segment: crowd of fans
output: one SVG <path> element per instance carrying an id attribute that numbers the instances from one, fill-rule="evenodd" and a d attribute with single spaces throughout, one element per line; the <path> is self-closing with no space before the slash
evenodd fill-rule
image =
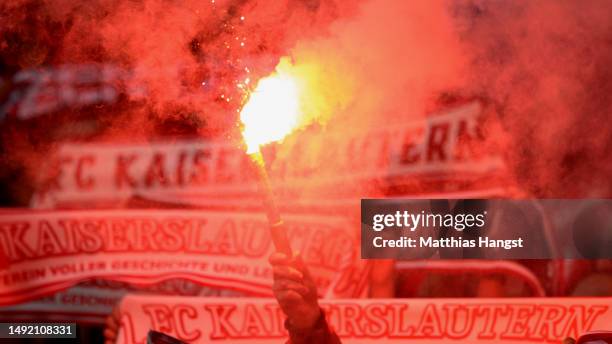
<path id="1" fill-rule="evenodd" d="M 157 116 L 160 109 L 151 107 L 143 101 L 147 94 L 136 97 L 123 84 L 115 94 L 104 87 L 104 56 L 97 56 L 94 46 L 87 53 L 91 60 L 92 68 L 83 72 L 92 74 L 81 79 L 73 76 L 68 81 L 61 78 L 71 73 L 72 66 L 62 61 L 62 50 L 51 42 L 63 37 L 68 31 L 69 22 L 59 22 L 42 15 L 40 5 L 24 2 L 25 17 L 30 23 L 28 27 L 8 32 L 0 41 L 0 207 L 28 207 L 33 193 L 40 187 L 36 173 L 47 155 L 63 140 L 84 141 L 116 134 L 116 117 L 120 112 L 122 123 L 127 125 L 124 135 L 128 137 L 133 133 L 129 129 L 140 126 L 142 117 L 147 118 L 147 136 L 159 138 L 199 138 L 217 136 L 230 126 L 207 128 L 206 115 L 179 104 L 167 104 L 162 110 L 176 116 Z M 427 264 L 411 267 L 392 260 L 375 260 L 370 262 L 369 297 L 380 298 L 507 297 L 555 296 L 612 296 L 612 262 L 608 260 L 536 260 L 508 262 L 517 269 L 505 265 L 497 270 L 467 269 L 459 264 L 443 271 L 428 268 Z M 340 343 L 340 339 L 330 329 L 318 305 L 317 291 L 307 269 L 298 257 L 290 257 L 277 253 L 269 257 L 274 270 L 274 294 L 287 318 L 286 324 L 292 344 L 305 343 Z M 189 85 L 188 89 L 202 92 L 217 112 L 235 113 L 238 102 L 227 102 L 228 82 L 242 73 L 242 68 L 233 65 L 221 71 L 211 70 L 198 71 L 204 76 L 202 84 L 212 82 L 217 88 L 227 90 L 223 98 L 216 90 Z M 228 34 L 224 30 L 199 32 L 194 36 L 189 48 L 195 59 L 205 64 L 207 57 L 200 45 Z M 89 89 L 89 98 L 89 102 L 80 103 L 59 99 L 47 114 L 31 102 L 51 101 L 44 98 L 64 95 L 82 89 Z M 240 20 L 240 9 L 249 1 L 236 1 L 224 17 L 217 18 L 221 24 L 230 24 Z M 116 337 L 117 327 L 116 317 L 111 316 L 103 333 L 109 342 Z M 297 2 L 303 11 L 317 12 L 320 1 L 301 0 Z M 274 55 L 277 51 L 262 41 L 251 54 Z M 50 92 L 31 97 L 34 87 L 40 91 L 42 81 Z M 267 73 L 273 64 L 261 62 L 262 73 Z M 92 337 L 99 333 L 100 328 L 90 328 Z M 526 273 L 517 275 L 509 272 L 516 269 Z M 229 59 L 235 57 L 223 55 L 212 58 Z M 110 81 L 121 84 L 122 76 Z M 50 75 L 58 80 L 41 80 Z M 496 264 L 489 261 L 481 261 L 481 265 Z M 52 72 L 45 72 L 45 68 L 56 69 Z M 23 109 L 29 106 L 31 113 Z M 236 122 L 234 117 L 228 123 Z"/>

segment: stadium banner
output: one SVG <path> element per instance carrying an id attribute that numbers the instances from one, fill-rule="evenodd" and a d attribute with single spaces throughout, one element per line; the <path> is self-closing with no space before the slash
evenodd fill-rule
<path id="1" fill-rule="evenodd" d="M 14 74 L 9 82 L 11 86 L 6 102 L 0 104 L 0 120 L 11 117 L 21 120 L 32 120 L 44 115 L 49 115 L 71 107 L 82 107 L 103 104 L 116 104 L 124 92 L 133 99 L 142 99 L 146 94 L 145 85 L 137 80 L 133 80 L 134 72 L 108 63 L 102 64 L 88 63 L 86 64 L 69 64 L 21 69 Z"/>
<path id="2" fill-rule="evenodd" d="M 42 321 L 40 320 L 59 322 L 77 322 L 102 325 L 115 306 L 127 292 L 124 290 L 116 289 L 97 288 L 77 285 L 71 288 L 30 302 L 14 305 L 0 307 L 0 321 L 6 322 L 11 321 Z"/>
<path id="3" fill-rule="evenodd" d="M 264 151 L 269 169 L 271 184 L 286 203 L 321 204 L 321 199 L 356 199 L 374 194 L 366 186 L 375 181 L 387 191 L 407 195 L 463 191 L 479 191 L 479 197 L 486 197 L 488 192 L 504 187 L 504 161 L 497 152 L 487 151 L 491 145 L 481 144 L 484 139 L 479 131 L 481 108 L 480 102 L 471 102 L 427 119 L 401 126 L 384 127 L 346 134 L 337 136 L 334 131 L 314 133 L 296 133 L 283 142 Z M 256 177 L 249 165 L 249 159 L 240 145 L 227 142 L 192 140 L 131 143 L 68 143 L 60 147 L 41 171 L 38 192 L 33 196 L 31 206 L 40 208 L 96 206 L 124 206 L 130 198 L 142 198 L 167 202 L 210 205 L 236 205 L 259 206 Z"/>
<path id="4" fill-rule="evenodd" d="M 28 301 L 66 289 L 80 282 L 95 278 L 106 279 L 140 285 L 157 283 L 174 278 L 183 278 L 206 286 L 245 292 L 251 295 L 269 295 L 272 282 L 271 267 L 267 260 L 273 249 L 265 216 L 257 213 L 240 213 L 175 210 L 113 210 L 105 211 L 0 211 L 0 250 L 5 256 L 6 264 L 0 268 L 0 306 Z M 330 285 L 337 292 L 364 287 L 363 274 L 357 269 L 346 269 L 346 262 L 357 260 L 357 230 L 343 218 L 327 216 L 286 215 L 285 219 L 293 249 L 300 252 L 305 262 L 310 267 L 321 292 L 329 292 Z"/>
<path id="5" fill-rule="evenodd" d="M 321 302 L 329 323 L 340 337 L 343 343 L 373 343 L 382 341 L 394 343 L 446 343 L 453 340 L 460 340 L 472 343 L 479 342 L 526 343 L 559 342 L 569 336 L 576 338 L 585 331 L 607 329 L 612 321 L 612 298 L 506 298 L 502 299 L 359 299 L 325 300 Z M 279 343 L 288 337 L 283 325 L 285 317 L 274 299 L 250 298 L 233 299 L 227 298 L 200 298 L 127 295 L 122 301 L 120 307 L 120 330 L 117 343 L 145 343 L 147 331 L 152 328 L 191 343 Z"/>
<path id="6" fill-rule="evenodd" d="M 171 279 L 152 285 L 136 285 L 114 281 L 100 280 L 92 280 L 81 283 L 68 289 L 30 302 L 0 307 L 0 322 L 31 321 L 77 322 L 98 325 L 103 325 L 106 318 L 119 303 L 123 296 L 130 293 L 183 296 L 218 297 L 245 297 L 249 294 L 231 290 L 212 288 L 183 279 Z"/>

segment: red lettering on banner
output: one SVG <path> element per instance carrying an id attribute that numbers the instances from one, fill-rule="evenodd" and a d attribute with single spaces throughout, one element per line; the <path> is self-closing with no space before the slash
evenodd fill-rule
<path id="1" fill-rule="evenodd" d="M 236 229 L 236 223 L 231 219 L 227 219 L 221 224 L 221 228 L 218 230 L 216 237 L 212 240 L 218 248 L 219 253 L 224 254 L 233 255 L 237 255 L 239 251 L 237 246 L 238 240 Z"/>
<path id="2" fill-rule="evenodd" d="M 80 223 L 77 221 L 61 220 L 61 218 L 58 222 L 59 227 L 63 229 L 64 236 L 67 243 L 68 250 L 61 253 L 74 253 L 78 252 L 83 251 L 86 246 L 91 240 L 84 240 L 82 234 Z"/>
<path id="3" fill-rule="evenodd" d="M 260 235 L 268 228 L 263 224 L 265 222 L 248 220 L 242 223 L 242 227 L 244 230 L 242 235 L 243 239 L 243 254 L 248 257 L 260 257 L 266 254 L 269 249 L 271 243 L 271 239 L 269 235 Z"/>
<path id="4" fill-rule="evenodd" d="M 266 328 L 265 323 L 261 315 L 258 311 L 256 305 L 246 304 L 244 312 L 244 320 L 243 327 L 241 332 L 243 336 L 256 337 L 269 336 L 270 331 Z"/>
<path id="5" fill-rule="evenodd" d="M 410 193 L 419 188 L 421 176 L 432 175 L 436 182 L 425 185 L 429 189 L 438 183 L 457 183 L 457 179 L 446 175 L 451 164 L 461 162 L 460 166 L 465 172 L 488 180 L 487 188 L 506 187 L 498 184 L 504 173 L 503 161 L 494 151 L 482 151 L 488 155 L 477 156 L 484 140 L 478 128 L 481 105 L 477 102 L 472 102 L 445 113 L 401 126 L 386 125 L 382 128 L 356 130 L 344 135 L 312 130 L 297 133 L 283 143 L 269 148 L 270 175 L 277 192 L 284 195 L 303 194 L 300 203 L 315 203 L 315 195 L 323 195 L 318 191 L 340 182 L 345 185 L 343 178 L 382 182 L 396 193 Z M 185 201 L 205 204 L 209 202 L 245 205 L 255 202 L 252 196 L 255 191 L 252 169 L 247 168 L 248 158 L 242 150 L 227 142 L 202 142 L 194 141 L 156 142 L 120 145 L 104 143 L 83 144 L 79 147 L 64 145 L 57 156 L 64 161 L 55 164 L 71 163 L 56 176 L 42 176 L 51 181 L 48 186 L 51 195 L 46 195 L 46 189 L 38 190 L 32 201 L 33 206 L 80 205 L 86 207 L 88 200 L 107 204 L 130 197 L 129 191 L 133 189 L 162 192 L 151 197 L 163 197 L 163 192 L 170 188 L 172 201 L 178 202 Z M 481 190 L 485 187 L 465 183 L 458 187 L 464 190 L 474 188 Z M 325 193 L 326 197 L 345 199 L 346 195 Z M 71 183 L 64 183 L 62 173 L 69 174 Z M 348 194 L 354 192 L 350 186 L 342 190 Z M 310 146 L 305 148 L 305 142 L 311 142 Z M 307 189 L 313 192 L 301 192 Z"/>
<path id="6" fill-rule="evenodd" d="M 148 304 L 142 306 L 144 313 L 148 316 L 153 329 L 157 331 L 168 333 L 174 333 L 174 329 L 172 316 L 172 312 L 170 306 L 162 304 Z"/>
<path id="7" fill-rule="evenodd" d="M 585 306 L 574 305 L 569 307 L 569 317 L 562 332 L 575 338 L 587 331 L 592 329 L 593 324 L 599 316 L 608 310 L 609 306 L 598 306 L 600 305 L 590 306 L 587 311 Z M 588 313 L 586 317 L 584 313 Z"/>
<path id="8" fill-rule="evenodd" d="M 435 304 L 427 304 L 424 309 L 420 321 L 415 330 L 415 335 L 419 337 L 434 338 L 441 338 L 443 333 L 442 332 L 442 328 L 439 316 L 436 309 Z"/>
<path id="9" fill-rule="evenodd" d="M 204 309 L 209 312 L 210 316 L 211 316 L 212 330 L 210 334 L 210 339 L 235 338 L 239 338 L 239 334 L 237 329 L 232 325 L 229 319 L 231 315 L 236 309 L 236 305 L 218 304 L 212 304 L 210 305 L 205 305 Z"/>
<path id="10" fill-rule="evenodd" d="M 338 327 L 338 335 L 342 337 L 343 336 L 354 336 L 358 337 L 363 336 L 363 332 L 360 326 L 358 321 L 361 317 L 361 308 L 356 304 L 339 304 L 338 307 L 339 311 L 338 315 L 340 319 Z"/>
<path id="11" fill-rule="evenodd" d="M 198 253 L 204 253 L 228 256 L 264 257 L 270 249 L 271 241 L 265 230 L 264 221 L 248 219 L 240 220 L 220 217 L 212 227 L 206 227 L 207 219 L 159 218 L 130 218 L 114 217 L 107 219 L 99 217 L 85 218 L 62 216 L 52 220 L 40 219 L 33 221 L 34 227 L 29 222 L 17 223 L 0 223 L 0 247 L 4 247 L 12 262 L 27 259 L 83 253 L 112 252 L 143 252 L 158 251 Z M 302 225 L 289 223 L 290 234 L 297 227 L 304 236 L 297 240 L 304 244 L 295 246 L 303 249 L 305 262 L 323 268 L 338 269 L 338 264 L 342 259 L 340 254 L 350 248 L 353 240 L 350 236 L 344 235 L 335 236 L 334 240 L 325 241 L 325 232 L 334 231 L 333 227 L 326 229 L 307 223 Z"/>
<path id="12" fill-rule="evenodd" d="M 2 245 L 7 247 L 8 257 L 10 261 L 19 261 L 24 259 L 33 258 L 36 254 L 34 250 L 27 245 L 24 237 L 26 233 L 30 228 L 30 224 L 26 222 L 17 222 L 15 223 L 8 223 L 0 224 L 0 233 L 4 239 L 6 244 Z"/>
<path id="13" fill-rule="evenodd" d="M 392 325 L 392 331 L 389 335 L 389 337 L 394 338 L 406 338 L 411 337 L 414 333 L 414 327 L 408 325 L 408 319 L 403 316 L 409 311 L 409 306 L 405 304 L 390 304 L 389 307 L 392 311 L 393 316 Z"/>
<path id="14" fill-rule="evenodd" d="M 149 166 L 146 173 L 145 182 L 145 186 L 151 188 L 157 183 L 160 185 L 165 187 L 169 185 L 169 182 L 165 172 L 165 158 L 163 153 L 155 153 Z"/>
<path id="15" fill-rule="evenodd" d="M 208 229 L 207 224 L 207 220 L 203 219 L 204 220 L 200 220 L 192 222 L 190 230 L 189 239 L 187 242 L 187 246 L 188 252 L 198 253 L 202 253 L 211 252 L 214 246 L 212 242 L 208 241 L 204 238 L 202 238 L 202 234 Z"/>
<path id="16" fill-rule="evenodd" d="M 533 339 L 544 339 L 559 338 L 563 335 L 558 332 L 557 324 L 568 314 L 566 308 L 560 305 L 541 305 L 536 307 L 537 311 L 540 315 L 535 325 L 531 330 L 528 336 Z"/>
<path id="17" fill-rule="evenodd" d="M 445 161 L 447 157 L 446 156 L 447 143 L 449 134 L 449 123 L 441 123 L 439 124 L 434 124 L 430 127 L 430 131 L 428 136 L 427 149 L 427 161 L 431 162 L 436 160 L 435 156 L 438 156 L 439 161 Z"/>
<path id="18" fill-rule="evenodd" d="M 81 248 L 84 252 L 88 253 L 92 253 L 100 251 L 103 246 L 103 240 L 98 233 L 98 229 L 100 225 L 103 220 L 99 220 L 94 223 L 84 223 L 80 226 L 81 242 Z M 72 220 L 74 226 L 79 227 L 79 222 L 76 220 Z"/>
<path id="19" fill-rule="evenodd" d="M 153 220 L 147 219 L 143 219 L 141 225 L 137 227 L 138 229 L 138 240 L 136 241 L 138 244 L 136 248 L 141 251 L 155 251 L 159 250 L 155 238 L 157 227 Z"/>
<path id="20" fill-rule="evenodd" d="M 76 167 L 75 172 L 75 181 L 78 188 L 82 190 L 90 190 L 94 188 L 95 184 L 95 179 L 91 176 L 86 177 L 83 171 L 85 163 L 90 166 L 95 164 L 95 156 L 91 155 L 86 155 L 78 158 Z"/>
<path id="21" fill-rule="evenodd" d="M 1 282 L 6 285 L 19 285 L 26 284 L 33 281 L 37 281 L 46 278 L 46 270 L 43 268 L 34 268 L 36 269 L 22 270 L 14 272 L 10 272 L 2 275 Z"/>
<path id="22" fill-rule="evenodd" d="M 178 219 L 170 220 L 166 226 L 162 225 L 161 228 L 161 232 L 162 236 L 161 241 L 161 248 L 165 251 L 177 251 L 183 248 L 184 250 L 183 234 L 187 227 L 187 221 Z"/>
<path id="23" fill-rule="evenodd" d="M 9 281 L 4 285 L 0 282 L 0 297 L 3 305 L 14 303 L 12 296 L 21 292 L 25 288 L 48 288 L 55 284 L 70 285 L 99 274 L 107 278 L 133 283 L 180 274 L 198 283 L 221 287 L 226 285 L 241 291 L 267 295 L 271 272 L 266 257 L 272 246 L 261 214 L 240 214 L 231 219 L 228 214 L 214 213 L 204 215 L 200 212 L 166 210 L 160 213 L 156 211 L 105 211 L 36 213 L 26 222 L 12 221 L 24 217 L 20 212 L 6 213 L 0 220 L 0 247 L 11 264 L 0 278 Z M 326 261 L 324 257 L 309 255 L 314 261 L 304 260 L 312 267 L 313 275 L 322 291 L 328 285 L 340 267 L 332 261 Z M 311 218 L 289 223 L 289 227 L 301 226 L 306 227 L 304 241 L 309 241 L 308 228 L 317 224 Z M 316 252 L 320 254 L 332 254 L 331 246 L 320 247 L 321 238 L 317 238 Z M 328 230 L 337 233 L 340 227 L 332 224 L 343 222 L 336 219 L 326 218 Z M 29 272 L 35 265 L 44 266 L 45 274 L 41 279 Z M 330 245 L 343 240 L 354 240 L 349 236 L 341 236 L 345 239 L 336 237 Z M 184 253 L 187 257 L 182 262 L 175 253 Z M 170 252 L 174 254 L 147 255 L 151 252 Z M 13 283 L 28 279 L 29 285 Z M 34 292 L 31 297 L 41 297 Z"/>
<path id="24" fill-rule="evenodd" d="M 520 339 L 528 337 L 529 330 L 528 326 L 530 318 L 534 314 L 535 310 L 535 305 L 512 305 L 512 311 L 510 314 L 510 319 L 508 320 L 508 324 L 505 331 L 501 334 L 500 338 L 505 339 Z"/>
<path id="25" fill-rule="evenodd" d="M 179 338 L 189 342 L 197 340 L 201 337 L 201 331 L 196 329 L 189 331 L 186 325 L 187 319 L 198 319 L 198 313 L 196 309 L 192 306 L 188 305 L 178 305 L 173 308 L 173 313 L 176 320 L 176 332 Z"/>
<path id="26" fill-rule="evenodd" d="M 193 157 L 194 171 L 191 175 L 190 182 L 197 185 L 201 185 L 207 183 L 209 176 L 209 167 L 211 154 L 210 150 L 206 149 L 197 149 Z"/>
<path id="27" fill-rule="evenodd" d="M 176 184 L 179 186 L 184 186 L 185 182 L 184 177 L 184 167 L 187 156 L 187 153 L 183 151 L 182 150 L 179 154 L 178 162 L 177 164 L 175 178 L 176 176 Z"/>
<path id="28" fill-rule="evenodd" d="M 135 225 L 134 221 L 128 220 L 119 219 L 111 224 L 109 230 L 109 239 L 107 244 L 107 248 L 111 251 L 126 251 L 133 248 L 131 242 L 128 238 L 129 233 L 133 233 L 136 231 L 134 229 Z"/>
<path id="29" fill-rule="evenodd" d="M 116 157 L 115 184 L 116 189 L 122 189 L 126 184 L 128 188 L 135 188 L 137 185 L 135 180 L 131 176 L 129 172 L 130 166 L 134 163 L 137 158 L 138 157 L 134 154 L 127 156 L 120 154 Z"/>
<path id="30" fill-rule="evenodd" d="M 464 119 L 460 120 L 458 125 L 456 142 L 455 147 L 454 158 L 458 161 L 464 161 L 470 159 L 477 159 L 476 150 L 476 146 L 482 143 L 477 141 L 482 139 L 482 137 L 477 137 L 479 132 L 477 128 L 467 128 L 470 126 L 476 127 L 477 123 L 473 122 L 469 122 Z M 473 134 L 469 132 L 474 132 Z"/>
<path id="31" fill-rule="evenodd" d="M 401 149 L 400 158 L 400 163 L 407 165 L 413 164 L 418 162 L 421 157 L 421 146 L 416 142 L 416 138 L 412 132 L 406 132 L 403 140 Z"/>
<path id="32" fill-rule="evenodd" d="M 72 262 L 70 263 L 64 264 L 57 266 L 50 266 L 49 269 L 53 275 L 61 275 L 76 274 L 81 272 L 96 271 L 103 271 L 106 266 L 106 262 Z"/>
<path id="33" fill-rule="evenodd" d="M 610 317 L 609 307 L 601 304 L 609 301 L 592 298 L 576 301 L 561 298 L 521 299 L 518 305 L 507 299 L 491 300 L 489 304 L 481 304 L 472 300 L 424 300 L 420 299 L 406 300 L 333 300 L 321 301 L 321 306 L 330 325 L 345 342 L 360 341 L 370 338 L 383 338 L 399 343 L 407 340 L 416 342 L 451 341 L 461 340 L 471 342 L 501 342 L 506 340 L 513 342 L 558 342 L 560 338 L 578 335 L 572 331 L 582 333 L 608 325 Z M 201 327 L 211 329 L 209 335 L 199 337 L 200 342 L 207 343 L 237 339 L 255 339 L 287 337 L 283 327 L 284 315 L 273 299 L 210 299 L 194 298 L 192 305 L 207 317 L 183 316 L 191 325 L 196 318 Z M 168 298 L 169 310 L 163 310 L 161 317 L 163 323 L 165 314 L 173 310 L 178 299 Z M 143 296 L 133 296 L 138 301 L 129 303 L 122 309 L 133 309 L 144 300 Z M 174 333 L 178 333 L 177 327 L 179 317 L 174 310 Z M 184 334 L 178 334 L 179 339 L 187 340 Z M 189 302 L 181 299 L 179 305 Z M 191 330 L 196 328 L 187 326 L 186 330 Z M 574 329 L 566 327 L 577 325 Z M 131 300 L 130 295 L 124 301 Z M 186 331 L 187 335 L 194 333 Z"/>
<path id="34" fill-rule="evenodd" d="M 38 231 L 38 236 L 37 241 L 38 245 L 37 250 L 38 254 L 49 255 L 57 255 L 63 253 L 62 244 L 61 246 L 60 240 L 49 222 L 45 220 L 41 220 L 39 224 Z"/>
<path id="35" fill-rule="evenodd" d="M 366 306 L 364 310 L 364 317 L 367 321 L 364 332 L 368 334 L 368 337 L 375 338 L 382 338 L 389 330 L 387 321 L 388 317 L 386 316 L 389 311 L 385 304 L 379 303 L 374 303 Z"/>
<path id="36" fill-rule="evenodd" d="M 64 175 L 64 165 L 71 161 L 70 157 L 67 158 L 61 155 L 57 159 L 53 159 L 49 162 L 47 167 L 40 170 L 45 172 L 41 175 L 39 177 L 41 181 L 37 193 L 41 196 L 39 197 L 45 198 L 49 194 L 56 193 L 60 193 L 63 191 L 62 188 L 61 179 Z"/>
<path id="37" fill-rule="evenodd" d="M 454 339 L 462 339 L 467 337 L 471 332 L 474 326 L 476 316 L 477 306 L 468 306 L 456 304 L 448 304 L 443 307 L 445 312 L 446 320 L 446 333 L 449 338 Z"/>
<path id="38" fill-rule="evenodd" d="M 498 321 L 501 318 L 509 316 L 513 311 L 506 305 L 485 304 L 479 306 L 477 311 L 478 315 L 483 315 L 485 320 L 481 330 L 478 334 L 478 339 L 489 340 L 494 339 L 496 336 L 495 328 L 497 327 Z"/>

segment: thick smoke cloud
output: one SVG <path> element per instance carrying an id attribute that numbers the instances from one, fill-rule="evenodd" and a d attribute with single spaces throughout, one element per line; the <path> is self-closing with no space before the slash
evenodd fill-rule
<path id="1" fill-rule="evenodd" d="M 281 57 L 288 55 L 296 67 L 316 73 L 317 97 L 326 100 L 316 110 L 327 113 L 329 128 L 356 129 L 417 119 L 449 99 L 484 99 L 490 119 L 500 122 L 504 132 L 490 128 L 488 134 L 504 145 L 510 167 L 516 181 L 534 195 L 551 197 L 610 196 L 612 164 L 608 158 L 612 143 L 608 121 L 610 111 L 612 38 L 610 1 L 385 1 L 381 0 L 347 1 L 290 0 L 282 1 L 217 0 L 209 1 L 140 0 L 136 1 L 41 1 L 13 0 L 0 3 L 0 51 L 3 76 L 20 69 L 81 62 L 109 62 L 132 72 L 134 82 L 146 85 L 147 97 L 127 100 L 132 105 L 120 109 L 120 115 L 103 119 L 107 137 L 149 137 L 174 123 L 189 123 L 199 136 L 224 135 L 235 129 L 238 111 L 248 89 L 261 77 L 270 73 Z"/>
<path id="2" fill-rule="evenodd" d="M 0 5 L 2 25 L 0 29 L 0 44 L 5 69 L 35 68 L 50 65 L 99 62 L 113 64 L 133 73 L 131 82 L 145 84 L 147 92 L 146 106 L 157 116 L 163 117 L 177 112 L 194 113 L 211 128 L 225 128 L 228 123 L 235 123 L 235 111 L 244 99 L 246 87 L 240 90 L 237 85 L 248 79 L 254 81 L 271 72 L 281 56 L 299 38 L 305 38 L 326 27 L 327 23 L 348 10 L 322 2 L 306 0 L 266 1 L 227 0 L 205 1 L 144 0 L 140 1 L 39 1 L 11 0 Z"/>
<path id="3" fill-rule="evenodd" d="M 358 15 L 333 23 L 329 34 L 319 39 L 299 41 L 291 52 L 298 66 L 302 64 L 318 65 L 322 75 L 328 75 L 319 82 L 329 103 L 339 100 L 334 117 L 350 116 L 353 124 L 373 126 L 394 122 L 400 124 L 406 121 L 419 119 L 427 109 L 427 104 L 435 94 L 455 85 L 460 80 L 462 68 L 465 64 L 452 18 L 446 8 L 446 3 L 441 1 L 393 1 L 372 0 L 364 3 L 359 9 Z M 345 84 L 340 84 L 337 79 L 343 80 Z"/>
<path id="4" fill-rule="evenodd" d="M 480 98 L 487 106 L 488 123 L 499 122 L 503 131 L 496 125 L 484 126 L 485 134 L 502 146 L 515 183 L 529 195 L 544 197 L 609 197 L 612 185 L 608 177 L 612 171 L 612 164 L 607 157 L 612 148 L 612 137 L 608 119 L 612 109 L 609 95 L 612 91 L 612 43 L 612 4 L 606 1 L 579 2 L 573 1 L 398 1 L 394 2 L 371 0 L 362 5 L 357 16 L 333 23 L 330 36 L 317 40 L 300 41 L 292 52 L 298 62 L 312 60 L 326 67 L 331 79 L 342 75 L 351 82 L 349 101 L 340 90 L 328 98 L 343 100 L 334 115 L 341 120 L 343 128 L 362 125 L 373 127 L 417 118 L 447 98 Z"/>
<path id="5" fill-rule="evenodd" d="M 482 94 L 497 105 L 497 112 L 510 136 L 508 160 L 512 165 L 518 183 L 537 195 L 549 197 L 609 197 L 612 190 L 608 177 L 612 171 L 612 165 L 608 157 L 612 147 L 611 128 L 608 119 L 612 110 L 609 95 L 612 91 L 612 69 L 610 65 L 612 58 L 612 4 L 607 1 L 509 1 L 501 2 L 471 1 L 453 4 L 453 10 L 460 25 L 459 34 L 470 62 L 465 91 L 477 94 Z"/>
<path id="6" fill-rule="evenodd" d="M 501 122 L 502 132 L 498 126 L 485 127 L 487 134 L 503 145 L 510 171 L 517 185 L 529 194 L 541 197 L 608 197 L 612 191 L 608 176 L 612 173 L 612 164 L 607 156 L 612 147 L 612 134 L 607 120 L 612 110 L 611 93 L 612 70 L 609 63 L 612 59 L 612 6 L 609 2 L 543 1 L 534 2 L 512 1 L 399 1 L 395 2 L 371 0 L 363 4 L 357 16 L 332 24 L 331 35 L 320 39 L 299 42 L 293 52 L 297 61 L 317 61 L 333 78 L 342 75 L 351 80 L 352 88 L 334 90 L 329 98 L 342 100 L 334 117 L 353 126 L 357 124 L 374 127 L 383 123 L 398 123 L 418 117 L 432 108 L 432 103 L 444 102 L 444 98 L 482 98 L 487 105 L 489 120 Z M 349 92 L 349 101 L 343 92 Z"/>
<path id="7" fill-rule="evenodd" d="M 38 70 L 60 66 L 97 63 L 111 65 L 121 71 L 121 80 L 110 80 L 121 93 L 117 103 L 83 107 L 66 106 L 52 113 L 37 115 L 36 120 L 23 123 L 8 116 L 2 125 L 2 162 L 6 184 L 16 185 L 7 194 L 23 193 L 18 203 L 27 203 L 26 185 L 32 184 L 41 162 L 61 139 L 129 140 L 148 140 L 155 137 L 179 134 L 204 138 L 225 135 L 237 130 L 237 113 L 249 88 L 262 76 L 270 73 L 282 55 L 299 39 L 306 39 L 326 29 L 328 23 L 341 15 L 352 13 L 353 3 L 345 5 L 308 0 L 265 1 L 228 0 L 194 1 L 157 0 L 49 1 L 11 0 L 0 4 L 0 103 L 8 102 L 14 93 L 12 78 L 17 72 L 30 69 Z M 59 80 L 53 79 L 48 93 L 53 97 L 59 94 L 57 84 L 65 81 L 70 85 L 72 76 L 54 74 Z M 16 182 L 14 175 L 22 176 Z"/>

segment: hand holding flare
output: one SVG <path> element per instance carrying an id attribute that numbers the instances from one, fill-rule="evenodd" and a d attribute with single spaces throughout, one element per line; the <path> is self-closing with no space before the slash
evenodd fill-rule
<path id="1" fill-rule="evenodd" d="M 270 262 L 274 268 L 274 279 L 273 290 L 281 308 L 287 316 L 287 322 L 292 340 L 303 337 L 303 333 L 310 331 L 318 324 L 324 324 L 317 298 L 317 289 L 315 284 L 300 256 L 295 256 L 292 251 L 285 227 L 280 216 L 265 167 L 265 162 L 260 149 L 261 145 L 282 139 L 300 124 L 301 116 L 297 81 L 287 74 L 278 72 L 261 80 L 245 105 L 241 112 L 241 120 L 244 125 L 243 132 L 243 137 L 247 146 L 247 151 L 258 174 L 259 187 L 263 197 L 263 201 L 270 227 L 271 237 L 277 251 L 270 258 Z"/>

